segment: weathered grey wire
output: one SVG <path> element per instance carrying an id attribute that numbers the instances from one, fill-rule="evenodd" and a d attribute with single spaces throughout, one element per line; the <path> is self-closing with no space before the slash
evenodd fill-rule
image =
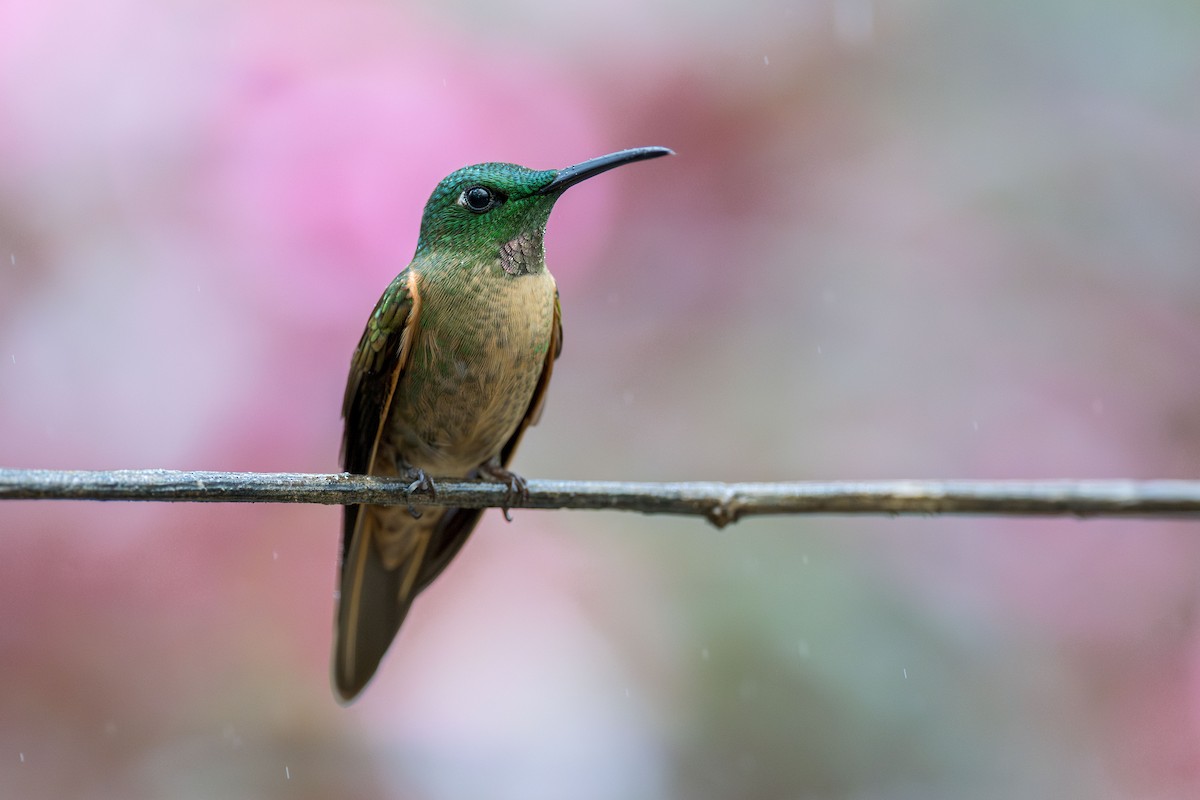
<path id="1" fill-rule="evenodd" d="M 921 480 L 772 483 L 663 483 L 530 480 L 527 498 L 510 498 L 503 484 L 471 481 L 435 481 L 436 496 L 414 493 L 413 500 L 419 504 L 467 507 L 501 507 L 511 500 L 513 508 L 614 510 L 702 516 L 720 528 L 745 516 L 773 514 L 1074 516 L 1083 517 L 1200 518 L 1200 481 L 1168 480 L 1095 480 L 1013 481 Z M 243 502 L 338 504 L 407 504 L 404 480 L 341 474 L 243 473 L 154 470 L 72 471 L 0 469 L 0 500 L 105 500 L 179 502 Z"/>

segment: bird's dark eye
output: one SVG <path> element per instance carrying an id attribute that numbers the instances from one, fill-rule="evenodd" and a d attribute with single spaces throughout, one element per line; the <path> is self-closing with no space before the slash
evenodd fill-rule
<path id="1" fill-rule="evenodd" d="M 497 193 L 483 186 L 474 186 L 465 190 L 460 197 L 459 203 L 471 211 L 477 213 L 483 213 L 498 205 L 502 201 L 503 197 Z"/>

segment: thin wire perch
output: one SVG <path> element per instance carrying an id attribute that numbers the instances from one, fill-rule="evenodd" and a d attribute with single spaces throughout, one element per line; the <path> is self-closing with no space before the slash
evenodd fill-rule
<path id="1" fill-rule="evenodd" d="M 505 485 L 484 481 L 434 481 L 434 493 L 413 492 L 411 503 L 479 508 L 510 506 L 514 508 L 620 510 L 654 514 L 696 515 L 721 528 L 746 516 L 772 514 L 1070 516 L 1081 517 L 1200 518 L 1200 480 L 1061 480 L 1037 481 L 915 480 L 755 483 L 684 482 L 671 483 L 529 480 L 527 497 L 511 497 Z M 410 503 L 405 480 L 344 474 L 253 473 L 155 470 L 79 471 L 0 469 L 0 500 L 81 500 L 179 502 L 233 502 L 402 505 Z"/>

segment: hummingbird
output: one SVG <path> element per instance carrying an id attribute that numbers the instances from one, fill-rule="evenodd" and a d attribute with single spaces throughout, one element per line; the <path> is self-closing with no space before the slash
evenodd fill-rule
<path id="1" fill-rule="evenodd" d="M 353 356 L 344 398 L 343 469 L 348 473 L 400 477 L 408 483 L 409 506 L 345 505 L 333 670 L 335 689 L 343 702 L 354 700 L 374 674 L 416 596 L 444 570 L 476 526 L 483 510 L 412 505 L 412 492 L 434 490 L 431 478 L 490 478 L 507 484 L 510 501 L 527 492 L 525 480 L 507 468 L 525 430 L 539 420 L 555 361 L 562 349 L 562 322 L 556 282 L 544 263 L 544 233 L 552 207 L 567 188 L 615 167 L 673 153 L 665 147 L 643 147 L 616 152 L 558 170 L 535 170 L 508 163 L 485 163 L 461 168 L 440 181 L 424 207 L 415 256 L 387 287 L 371 314 Z"/>

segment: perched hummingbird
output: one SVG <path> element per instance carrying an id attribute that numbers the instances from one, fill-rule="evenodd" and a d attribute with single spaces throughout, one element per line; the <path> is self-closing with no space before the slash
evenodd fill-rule
<path id="1" fill-rule="evenodd" d="M 543 243 L 546 224 L 555 202 L 568 187 L 614 167 L 673 153 L 667 148 L 647 147 L 616 152 L 560 170 L 537 171 L 508 163 L 488 163 L 462 168 L 441 181 L 425 205 L 415 257 L 384 291 L 371 316 L 353 357 L 344 399 L 343 469 L 349 473 L 404 477 L 412 481 L 407 491 L 432 488 L 429 475 L 447 478 L 489 477 L 507 482 L 513 496 L 525 492 L 525 480 L 506 469 L 526 428 L 538 421 L 554 363 L 563 345 L 557 285 L 545 265 Z M 459 550 L 480 518 L 481 510 L 426 506 L 420 513 L 411 506 L 345 506 L 339 604 L 333 671 L 337 691 L 343 701 L 353 700 L 372 676 L 417 595 L 435 579 Z"/>

